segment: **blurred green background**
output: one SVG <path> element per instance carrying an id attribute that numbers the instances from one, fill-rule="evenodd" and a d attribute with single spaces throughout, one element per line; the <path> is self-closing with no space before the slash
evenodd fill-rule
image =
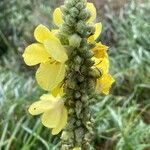
<path id="1" fill-rule="evenodd" d="M 116 80 L 109 96 L 98 96 L 98 102 L 93 108 L 93 114 L 96 120 L 96 126 L 95 124 L 96 133 L 94 143 L 91 143 L 96 150 L 150 150 L 150 0 L 90 0 L 96 4 L 98 15 L 97 21 L 101 21 L 103 24 L 103 32 L 99 40 L 100 40 L 111 48 L 109 49 L 111 74 L 113 74 Z M 27 111 L 28 106 L 42 94 L 43 92 L 37 84 L 34 77 L 34 69 L 26 66 L 23 61 L 22 56 L 25 47 L 35 41 L 33 37 L 34 28 L 41 23 L 50 27 L 51 29 L 56 27 L 55 26 L 52 21 L 52 16 L 54 9 L 60 5 L 64 1 L 56 0 L 0 0 L 0 150 L 58 150 L 60 143 L 60 134 L 57 136 L 52 136 L 50 130 L 42 126 L 39 117 L 30 116 Z"/>

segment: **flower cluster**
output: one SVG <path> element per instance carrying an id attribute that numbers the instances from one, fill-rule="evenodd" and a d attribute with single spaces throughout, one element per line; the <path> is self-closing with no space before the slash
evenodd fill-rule
<path id="1" fill-rule="evenodd" d="M 32 104 L 29 108 L 29 113 L 36 115 L 42 114 L 41 119 L 44 126 L 52 129 L 52 134 L 57 134 L 64 128 L 62 135 L 63 144 L 62 149 L 71 149 L 78 150 L 82 149 L 82 143 L 88 144 L 87 136 L 90 129 L 91 119 L 89 101 L 95 93 L 95 91 L 99 93 L 103 93 L 107 95 L 111 86 L 114 81 L 113 77 L 109 73 L 109 58 L 107 53 L 108 47 L 97 41 L 97 40 L 101 33 L 102 29 L 102 23 L 95 23 L 96 17 L 96 9 L 93 3 L 88 3 L 84 0 L 66 0 L 64 5 L 58 8 L 56 8 L 53 14 L 53 22 L 56 24 L 57 28 L 50 31 L 48 28 L 43 25 L 38 25 L 34 32 L 34 36 L 37 42 L 30 45 L 26 48 L 23 57 L 26 64 L 32 66 L 40 64 L 40 65 L 36 73 L 36 79 L 41 88 L 47 91 L 48 93 L 41 96 L 39 101 Z"/>
<path id="2" fill-rule="evenodd" d="M 65 107 L 63 102 L 59 96 L 63 93 L 63 89 L 62 85 L 65 75 L 65 62 L 67 61 L 68 57 L 65 51 L 66 51 L 64 47 L 59 40 L 56 35 L 56 31 L 54 30 L 50 31 L 48 28 L 43 25 L 39 25 L 35 30 L 34 33 L 35 39 L 40 43 L 34 43 L 30 45 L 26 48 L 24 53 L 23 56 L 25 63 L 30 66 L 40 64 L 40 66 L 37 71 L 36 74 L 36 79 L 38 83 L 43 89 L 52 93 L 52 95 L 48 94 L 49 95 L 44 95 L 42 96 L 40 101 L 39 102 L 35 102 L 34 104 L 30 106 L 29 111 L 32 115 L 37 115 L 43 113 L 42 118 L 42 122 L 44 126 L 51 128 L 53 128 L 52 133 L 53 134 L 58 134 L 66 124 L 67 122 L 67 110 Z"/>
<path id="3" fill-rule="evenodd" d="M 105 44 L 104 46 L 101 42 L 99 42 L 95 44 L 97 45 L 91 50 L 94 52 L 94 56 L 93 59 L 95 62 L 94 66 L 93 67 L 98 69 L 101 73 L 101 77 L 99 79 L 98 77 L 97 84 L 97 91 L 99 91 L 107 95 L 108 93 L 109 95 L 109 90 L 111 86 L 115 80 L 113 78 L 109 73 L 109 57 L 107 53 L 108 48 Z M 100 29 L 96 29 L 95 35 L 98 35 L 93 37 L 92 36 L 87 39 L 91 42 L 93 42 L 97 39 L 97 36 L 99 36 L 101 32 L 102 27 L 101 23 L 98 24 L 99 28 Z M 96 31 L 99 30 L 98 32 Z M 94 41 L 93 40 L 94 38 Z"/>

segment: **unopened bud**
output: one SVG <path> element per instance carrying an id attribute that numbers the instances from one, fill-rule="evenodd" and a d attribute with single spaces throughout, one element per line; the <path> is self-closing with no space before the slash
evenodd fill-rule
<path id="1" fill-rule="evenodd" d="M 88 95 L 83 95 L 81 99 L 82 102 L 84 102 L 88 101 L 88 97 L 89 99 Z"/>
<path id="2" fill-rule="evenodd" d="M 87 9 L 84 9 L 80 12 L 79 17 L 81 20 L 87 20 L 88 16 L 88 12 Z"/>
<path id="3" fill-rule="evenodd" d="M 75 26 L 73 25 L 77 22 L 76 21 L 72 16 L 68 15 L 64 17 L 64 19 L 67 25 L 73 27 L 71 26 Z"/>
<path id="4" fill-rule="evenodd" d="M 84 129 L 83 128 L 79 128 L 75 130 L 75 134 L 76 140 L 77 142 L 81 142 L 84 136 Z"/>
<path id="5" fill-rule="evenodd" d="M 86 27 L 85 22 L 80 20 L 77 24 L 77 32 L 81 34 L 84 34 L 85 33 Z"/>
<path id="6" fill-rule="evenodd" d="M 90 50 L 88 51 L 86 51 L 85 56 L 87 58 L 92 58 L 94 56 L 94 52 Z"/>
<path id="7" fill-rule="evenodd" d="M 81 64 L 82 60 L 83 59 L 79 56 L 76 56 L 74 60 L 75 64 Z"/>
<path id="8" fill-rule="evenodd" d="M 69 42 L 70 46 L 75 47 L 79 48 L 78 47 L 80 46 L 81 38 L 79 35 L 75 34 L 74 34 L 70 36 L 69 37 Z"/>
<path id="9" fill-rule="evenodd" d="M 63 12 L 64 15 L 67 15 L 68 14 L 68 10 L 65 5 L 63 5 L 60 7 L 62 12 Z"/>
<path id="10" fill-rule="evenodd" d="M 83 2 L 79 2 L 76 4 L 76 8 L 79 10 L 81 10 L 85 7 L 85 3 Z"/>
<path id="11" fill-rule="evenodd" d="M 76 92 L 75 95 L 75 96 L 76 99 L 80 98 L 81 95 L 80 92 Z"/>
<path id="12" fill-rule="evenodd" d="M 72 34 L 73 31 L 72 30 L 68 25 L 64 23 L 63 25 L 62 23 L 62 27 L 61 25 L 60 30 L 64 33 L 68 34 Z"/>
<path id="13" fill-rule="evenodd" d="M 79 10 L 75 7 L 71 8 L 69 11 L 70 15 L 74 18 L 78 16 L 79 14 Z"/>

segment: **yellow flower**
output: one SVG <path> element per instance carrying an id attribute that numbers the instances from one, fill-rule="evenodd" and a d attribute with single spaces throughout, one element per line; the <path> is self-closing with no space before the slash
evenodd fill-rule
<path id="1" fill-rule="evenodd" d="M 115 81 L 113 77 L 109 74 L 106 74 L 102 75 L 102 77 L 98 79 L 97 84 L 97 88 L 95 88 L 99 91 L 100 91 L 106 95 L 110 94 L 109 93 L 109 89 L 110 91 L 111 86 Z"/>
<path id="2" fill-rule="evenodd" d="M 38 25 L 34 32 L 35 39 L 40 43 L 34 43 L 30 45 L 26 48 L 24 53 L 23 56 L 24 60 L 27 65 L 31 66 L 35 65 L 40 64 L 40 66 L 37 71 L 36 74 L 36 78 L 39 85 L 44 89 L 50 91 L 57 87 L 58 84 L 64 79 L 65 73 L 65 62 L 67 59 L 68 58 L 64 48 L 60 41 L 55 35 L 55 34 L 48 29 L 48 28 L 43 25 Z"/>
<path id="3" fill-rule="evenodd" d="M 45 127 L 52 128 L 52 134 L 55 135 L 59 133 L 65 126 L 67 122 L 67 118 L 68 114 L 67 109 L 65 108 L 63 100 L 59 99 L 61 98 L 56 98 L 51 95 L 47 94 L 45 94 L 40 97 L 40 101 L 38 101 L 32 104 L 29 108 L 29 113 L 33 115 L 37 115 L 42 114 L 41 118 L 42 122 L 42 123 Z"/>
<path id="4" fill-rule="evenodd" d="M 95 42 L 96 39 L 97 41 L 97 39 L 100 35 L 102 31 L 102 26 L 101 22 L 97 23 L 95 25 L 95 33 L 88 38 L 88 42 L 91 43 Z"/>
<path id="5" fill-rule="evenodd" d="M 108 57 L 107 52 L 108 48 L 105 44 L 104 46 L 101 42 L 97 43 L 96 42 L 96 46 L 91 50 L 94 52 L 94 57 L 99 58 L 104 58 Z"/>
<path id="6" fill-rule="evenodd" d="M 56 8 L 53 14 L 53 21 L 57 26 L 61 26 L 59 25 L 63 24 L 64 20 L 63 19 L 63 14 L 60 8 Z M 96 18 L 96 14 L 97 16 L 96 11 L 96 9 L 94 5 L 92 4 L 94 3 L 87 3 L 87 8 L 90 12 L 91 14 L 91 16 L 87 22 L 88 23 L 92 23 Z"/>

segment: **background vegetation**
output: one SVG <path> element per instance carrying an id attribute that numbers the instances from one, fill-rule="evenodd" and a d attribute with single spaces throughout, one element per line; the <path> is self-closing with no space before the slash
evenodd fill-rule
<path id="1" fill-rule="evenodd" d="M 97 112 L 95 114 L 96 122 L 95 128 L 96 130 L 96 137 L 93 144 L 96 150 L 150 150 L 150 0 L 132 0 L 128 1 L 124 0 L 119 1 L 115 0 L 104 1 L 95 0 L 99 15 L 97 20 L 103 22 L 103 33 L 99 40 L 111 47 L 109 51 L 111 64 L 111 73 L 115 76 L 116 82 L 109 96 L 98 96 L 98 103 L 92 109 Z M 34 41 L 33 36 L 33 31 L 36 25 L 41 23 L 53 28 L 55 27 L 52 21 L 52 13 L 55 7 L 59 6 L 62 1 L 56 0 L 27 0 L 23 1 L 17 0 L 1 0 L 0 3 L 0 150 L 57 150 L 60 143 L 60 135 L 56 136 L 52 136 L 49 130 L 41 125 L 39 117 L 33 117 L 28 114 L 27 109 L 29 105 L 40 96 L 43 91 L 38 86 L 34 78 L 34 69 L 27 67 L 24 63 L 21 56 L 23 51 L 26 46 Z"/>

